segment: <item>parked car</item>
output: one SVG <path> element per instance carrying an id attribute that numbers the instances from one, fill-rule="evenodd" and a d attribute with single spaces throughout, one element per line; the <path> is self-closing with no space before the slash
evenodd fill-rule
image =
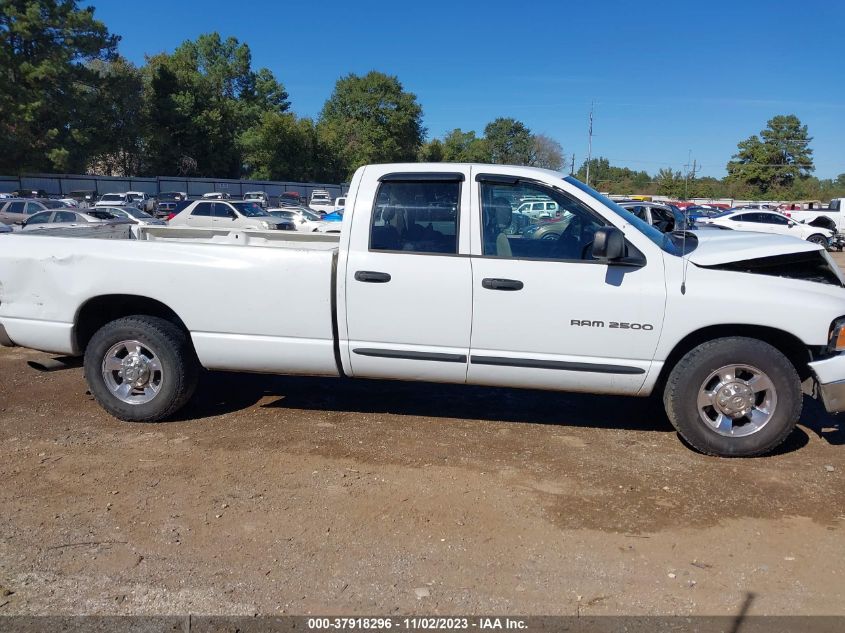
<path id="1" fill-rule="evenodd" d="M 822 227 L 812 226 L 797 222 L 779 213 L 771 211 L 735 211 L 731 210 L 715 216 L 698 220 L 703 225 L 715 225 L 734 230 L 767 233 L 793 236 L 810 242 L 828 248 L 835 232 Z"/>
<path id="2" fill-rule="evenodd" d="M 16 199 L 14 198 L 0 202 L 0 222 L 7 224 L 20 224 L 34 214 L 46 210 L 60 208 L 65 208 L 64 204 L 60 202 L 47 199 Z"/>
<path id="3" fill-rule="evenodd" d="M 528 166 L 441 164 L 369 165 L 355 171 L 340 240 L 332 244 L 294 233 L 265 240 L 174 235 L 171 240 L 113 243 L 8 235 L 0 249 L 0 343 L 84 357 L 84 373 L 91 393 L 104 409 L 122 420 L 151 422 L 174 415 L 191 399 L 201 369 L 428 381 L 662 398 L 669 420 L 690 445 L 705 453 L 733 457 L 760 455 L 776 448 L 793 432 L 803 404 L 802 380 L 815 382 L 811 391 L 830 413 L 845 410 L 845 277 L 820 245 L 776 235 L 718 231 L 663 234 L 576 179 Z M 555 244 L 505 235 L 500 229 L 511 224 L 511 200 L 526 192 L 547 195 L 571 215 L 564 237 Z M 748 309 L 725 309 L 725 298 L 750 295 Z M 223 209 L 252 203 L 199 201 L 176 218 L 204 204 Z M 126 280 L 127 261 L 143 262 L 143 273 Z M 473 193 L 468 204 L 455 208 L 470 186 Z M 555 327 L 531 326 L 552 320 Z"/>
<path id="4" fill-rule="evenodd" d="M 287 191 L 282 193 L 279 197 L 279 202 L 280 206 L 284 206 L 287 202 L 291 202 L 297 205 L 304 204 L 303 197 L 299 192 L 293 191 Z"/>
<path id="5" fill-rule="evenodd" d="M 160 192 L 156 197 L 159 202 L 168 201 L 183 201 L 188 199 L 187 192 L 167 191 L 165 192 Z"/>
<path id="6" fill-rule="evenodd" d="M 202 195 L 202 198 L 208 200 L 225 200 L 231 198 L 230 194 L 226 192 L 218 192 L 209 192 Z"/>
<path id="7" fill-rule="evenodd" d="M 180 212 L 192 202 L 187 200 L 183 200 L 181 201 L 172 201 L 158 202 L 155 214 L 155 217 L 168 220 Z"/>
<path id="8" fill-rule="evenodd" d="M 99 200 L 95 203 L 94 207 L 105 206 L 125 206 L 130 204 L 129 196 L 125 193 L 106 193 L 101 196 Z"/>
<path id="9" fill-rule="evenodd" d="M 153 196 L 145 192 L 137 191 L 127 191 L 126 194 L 129 204 L 133 205 L 142 210 L 148 213 L 153 213 L 156 207 L 157 201 Z"/>
<path id="10" fill-rule="evenodd" d="M 252 191 L 244 193 L 243 198 L 246 201 L 250 201 L 255 202 L 259 204 L 266 209 L 270 206 L 269 200 L 269 196 L 263 191 Z"/>
<path id="11" fill-rule="evenodd" d="M 830 202 L 827 208 L 802 209 L 781 209 L 782 214 L 797 221 L 805 223 L 812 226 L 817 226 L 827 228 L 835 231 L 838 233 L 845 233 L 845 198 L 834 198 Z"/>
<path id="12" fill-rule="evenodd" d="M 52 228 L 58 226 L 69 227 L 85 225 L 109 223 L 115 221 L 116 217 L 110 213 L 102 210 L 92 209 L 86 212 L 70 209 L 58 209 L 34 214 L 23 223 L 21 230 L 25 232 Z"/>
<path id="13" fill-rule="evenodd" d="M 658 203 L 630 200 L 617 202 L 620 206 L 656 228 L 663 233 L 668 233 L 678 230 L 689 230 L 695 227 L 694 220 L 687 218 L 685 214 L 676 208 Z"/>
<path id="14" fill-rule="evenodd" d="M 12 193 L 12 197 L 19 198 L 32 198 L 47 199 L 49 195 L 45 190 L 41 189 L 18 189 Z"/>
<path id="15" fill-rule="evenodd" d="M 67 194 L 69 197 L 77 201 L 79 208 L 86 208 L 94 205 L 97 199 L 97 193 L 93 190 L 74 190 Z"/>
<path id="16" fill-rule="evenodd" d="M 126 206 L 103 206 L 97 207 L 97 209 L 108 213 L 116 217 L 130 222 L 133 224 L 143 226 L 167 226 L 166 220 L 159 219 L 134 206 L 128 205 Z"/>
<path id="17" fill-rule="evenodd" d="M 10 193 L 0 192 L 0 200 L 13 198 L 14 196 Z"/>
<path id="18" fill-rule="evenodd" d="M 312 191 L 308 206 L 313 210 L 318 212 L 321 211 L 328 213 L 335 212 L 335 206 L 333 203 L 328 191 L 321 189 L 316 189 Z"/>
<path id="19" fill-rule="evenodd" d="M 49 199 L 57 202 L 61 202 L 62 204 L 70 209 L 79 209 L 79 202 L 74 198 L 59 196 L 55 197 Z"/>
<path id="20" fill-rule="evenodd" d="M 549 199 L 545 200 L 541 200 L 527 201 L 523 202 L 516 208 L 515 212 L 537 219 L 548 219 L 556 217 L 559 211 L 557 203 Z"/>
<path id="21" fill-rule="evenodd" d="M 700 218 L 709 218 L 724 213 L 726 209 L 715 207 L 696 205 L 691 205 L 686 207 L 684 216 L 696 223 Z"/>
<path id="22" fill-rule="evenodd" d="M 168 221 L 170 226 L 186 226 L 198 228 L 241 229 L 270 230 L 295 230 L 294 223 L 289 220 L 274 217 L 256 203 L 243 201 L 221 201 L 199 200 L 192 203 Z"/>
<path id="23" fill-rule="evenodd" d="M 304 207 L 284 207 L 278 208 L 268 209 L 268 213 L 273 216 L 281 219 L 288 220 L 294 224 L 295 230 L 299 231 L 312 232 L 316 231 L 325 224 L 320 215 Z"/>

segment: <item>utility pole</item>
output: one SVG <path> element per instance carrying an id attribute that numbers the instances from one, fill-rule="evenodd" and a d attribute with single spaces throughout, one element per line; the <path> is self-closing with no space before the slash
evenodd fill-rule
<path id="1" fill-rule="evenodd" d="M 593 123 L 594 101 L 592 101 L 590 110 L 589 119 L 588 146 L 587 164 L 586 171 L 586 178 L 585 182 L 589 187 L 590 179 L 590 168 L 592 145 L 593 127 Z"/>
<path id="2" fill-rule="evenodd" d="M 574 176 L 575 172 L 575 154 L 573 153 L 571 157 L 571 159 L 570 176 Z"/>

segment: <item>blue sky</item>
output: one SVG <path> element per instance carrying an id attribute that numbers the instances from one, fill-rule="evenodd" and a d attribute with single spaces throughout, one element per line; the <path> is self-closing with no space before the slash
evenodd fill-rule
<path id="1" fill-rule="evenodd" d="M 773 115 L 794 113 L 810 128 L 818 177 L 832 177 L 845 172 L 845 6 L 841 0 L 668 2 L 609 1 L 605 2 L 460 2 L 289 1 L 151 0 L 133 4 L 124 0 L 96 0 L 96 16 L 122 37 L 120 52 L 137 64 L 148 54 L 172 50 L 183 41 L 213 30 L 250 44 L 255 67 L 267 66 L 286 85 L 296 114 L 316 117 L 339 76 L 375 69 L 398 76 L 405 87 L 419 97 L 430 138 L 457 127 L 479 130 L 497 116 L 511 116 L 558 140 L 580 165 L 587 153 L 587 121 L 591 100 L 595 100 L 593 155 L 610 157 L 612 163 L 655 173 L 661 166 L 683 170 L 690 150 L 700 166 L 699 174 L 721 177 L 738 141 L 760 131 Z"/>

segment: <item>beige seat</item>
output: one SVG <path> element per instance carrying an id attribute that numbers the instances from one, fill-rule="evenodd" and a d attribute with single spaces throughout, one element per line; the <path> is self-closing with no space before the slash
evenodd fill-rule
<path id="1" fill-rule="evenodd" d="M 512 257 L 512 254 L 508 238 L 504 231 L 512 223 L 512 208 L 504 197 L 494 197 L 491 205 L 484 205 L 484 254 L 507 258 Z"/>

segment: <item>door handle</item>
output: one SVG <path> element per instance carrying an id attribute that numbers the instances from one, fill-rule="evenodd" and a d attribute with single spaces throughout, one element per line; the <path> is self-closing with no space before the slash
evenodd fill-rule
<path id="1" fill-rule="evenodd" d="M 367 271 L 357 271 L 354 276 L 356 280 L 363 282 L 376 283 L 388 283 L 391 279 L 391 275 L 383 272 Z"/>
<path id="2" fill-rule="evenodd" d="M 521 290 L 524 286 L 523 282 L 518 280 L 495 278 L 486 278 L 482 280 L 482 287 L 488 289 L 494 290 L 513 291 Z"/>

